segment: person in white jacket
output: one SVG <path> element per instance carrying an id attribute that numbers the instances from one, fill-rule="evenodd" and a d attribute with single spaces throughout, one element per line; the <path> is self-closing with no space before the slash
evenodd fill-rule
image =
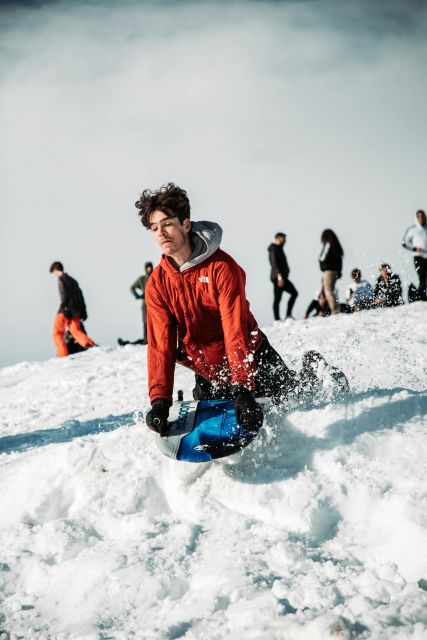
<path id="1" fill-rule="evenodd" d="M 357 268 L 354 268 L 351 273 L 352 282 L 348 289 L 347 288 L 346 297 L 347 301 L 350 307 L 350 310 L 354 312 L 373 307 L 373 290 L 370 284 L 367 280 L 362 279 L 361 269 Z"/>
<path id="2" fill-rule="evenodd" d="M 426 301 L 427 299 L 427 224 L 426 213 L 422 210 L 418 210 L 416 213 L 417 222 L 406 230 L 401 244 L 407 249 L 415 253 L 414 260 L 414 264 L 419 280 L 419 286 L 418 291 L 419 295 L 419 299 Z"/>

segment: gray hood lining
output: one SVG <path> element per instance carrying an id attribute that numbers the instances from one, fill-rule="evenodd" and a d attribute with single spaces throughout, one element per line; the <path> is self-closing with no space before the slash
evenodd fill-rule
<path id="1" fill-rule="evenodd" d="M 219 248 L 222 237 L 222 228 L 216 223 L 204 221 L 193 222 L 190 234 L 190 240 L 193 247 L 193 250 L 188 260 L 180 268 L 181 273 L 194 266 L 208 259 Z"/>

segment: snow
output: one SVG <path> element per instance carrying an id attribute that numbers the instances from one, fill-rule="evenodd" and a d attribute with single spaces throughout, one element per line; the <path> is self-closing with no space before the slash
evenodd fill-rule
<path id="1" fill-rule="evenodd" d="M 104 640 L 110 639 L 271 640 L 423 639 L 427 637 L 427 446 L 425 413 L 427 407 L 426 304 L 417 303 L 397 309 L 373 311 L 347 316 L 278 323 L 264 330 L 288 364 L 298 367 L 305 350 L 315 348 L 348 375 L 352 390 L 347 400 L 287 414 L 271 410 L 257 440 L 235 457 L 206 464 L 179 463 L 161 456 L 141 416 L 148 408 L 145 347 L 97 348 L 83 354 L 36 363 L 25 362 L 0 370 L 0 620 L 1 638 Z M 175 385 L 191 398 L 192 374 L 177 367 Z"/>

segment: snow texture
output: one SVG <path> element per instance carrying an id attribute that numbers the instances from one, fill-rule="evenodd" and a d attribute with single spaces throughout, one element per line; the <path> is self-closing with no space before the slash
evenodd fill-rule
<path id="1" fill-rule="evenodd" d="M 419 640 L 427 637 L 426 407 L 426 303 L 417 303 L 403 308 L 277 324 L 264 330 L 289 365 L 299 368 L 303 352 L 314 348 L 346 373 L 352 390 L 347 400 L 285 413 L 271 410 L 259 437 L 247 449 L 232 458 L 205 464 L 174 462 L 161 455 L 142 419 L 147 408 L 146 347 L 99 348 L 68 358 L 36 363 L 25 362 L 0 370 L 0 635 L 1 639 L 158 640 L 259 640 L 346 640 L 350 639 Z M 175 385 L 191 398 L 192 374 L 177 367 Z"/>

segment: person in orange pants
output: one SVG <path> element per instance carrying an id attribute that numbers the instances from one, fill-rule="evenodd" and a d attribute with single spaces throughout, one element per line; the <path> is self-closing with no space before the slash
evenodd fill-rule
<path id="1" fill-rule="evenodd" d="M 55 344 L 58 357 L 63 357 L 68 355 L 68 348 L 64 338 L 67 327 L 75 341 L 80 345 L 86 349 L 95 346 L 94 341 L 82 330 L 80 318 L 78 317 L 67 318 L 63 313 L 59 312 L 55 317 L 53 332 L 53 340 Z"/>
<path id="2" fill-rule="evenodd" d="M 68 355 L 68 349 L 64 338 L 67 327 L 77 343 L 86 349 L 96 346 L 95 342 L 86 334 L 81 325 L 81 320 L 87 320 L 87 310 L 82 292 L 76 280 L 64 272 L 64 268 L 61 262 L 56 261 L 51 265 L 50 270 L 58 279 L 58 283 L 61 301 L 59 309 L 54 322 L 53 333 L 53 337 L 58 357 L 64 357 Z"/>

